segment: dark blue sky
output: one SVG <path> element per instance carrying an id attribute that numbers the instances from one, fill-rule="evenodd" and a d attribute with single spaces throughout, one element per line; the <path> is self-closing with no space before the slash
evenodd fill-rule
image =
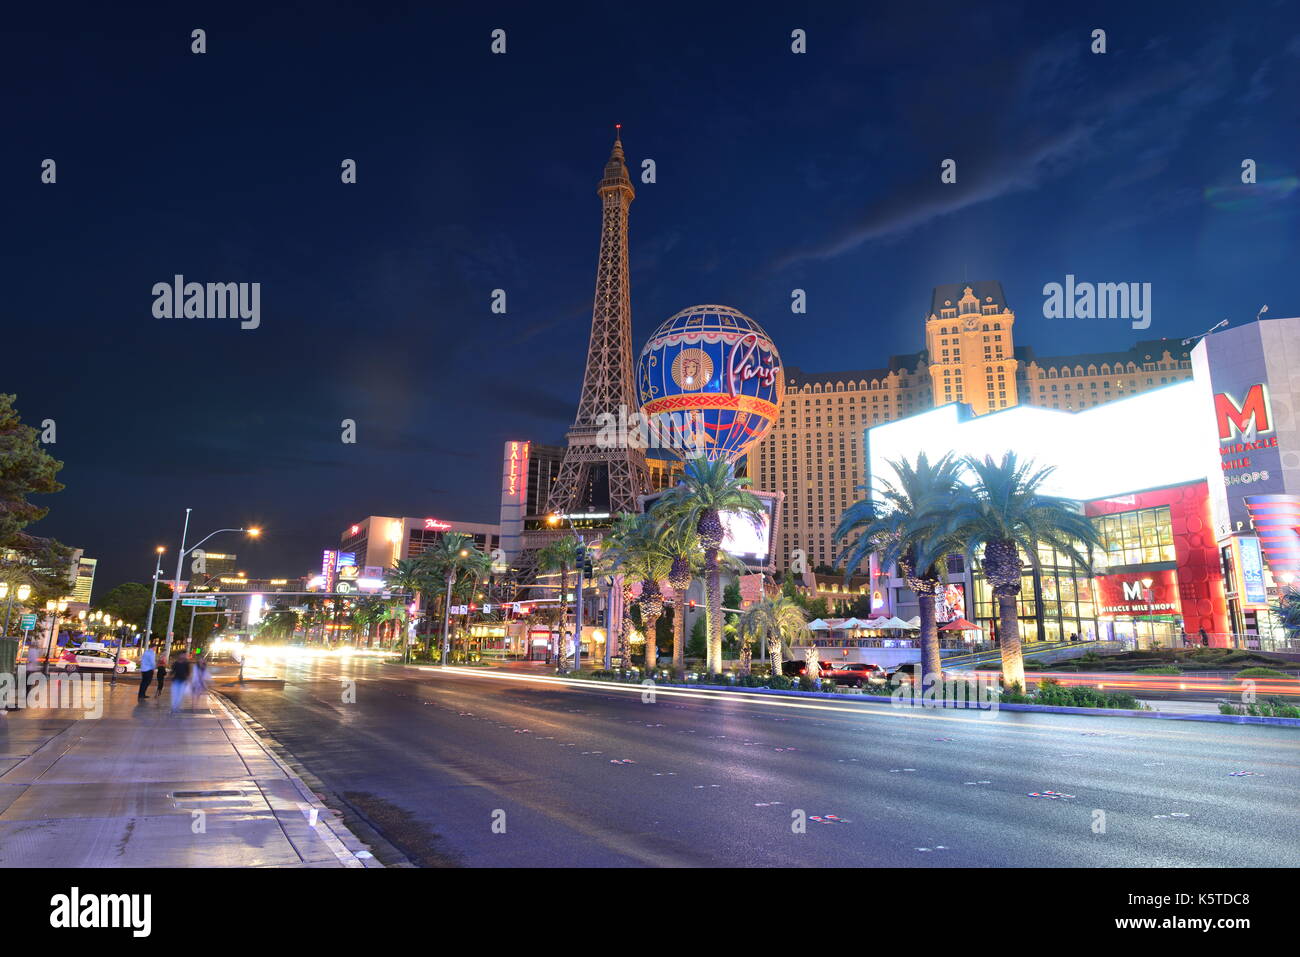
<path id="1" fill-rule="evenodd" d="M 656 160 L 658 183 L 640 186 L 631 212 L 634 334 L 637 348 L 661 320 L 696 301 L 733 304 L 766 325 L 788 364 L 811 370 L 868 367 L 920 347 L 930 286 L 967 277 L 1000 279 L 1017 314 L 1017 342 L 1050 354 L 1124 347 L 1139 338 L 1197 334 L 1224 317 L 1246 322 L 1267 301 L 1272 316 L 1297 315 L 1300 20 L 1295 4 L 691 4 L 467 4 L 463 14 L 421 4 L 357 5 L 319 2 L 240 12 L 231 3 L 127 9 L 117 5 L 8 13 L 0 59 L 6 97 L 0 192 L 4 221 L 3 390 L 16 392 L 26 421 L 56 420 L 65 491 L 49 499 L 51 516 L 35 528 L 101 557 L 98 591 L 149 573 L 155 543 L 175 544 L 187 504 L 199 530 L 257 522 L 268 530 L 263 544 L 219 540 L 251 574 L 302 574 L 347 523 L 373 512 L 496 521 L 501 445 L 506 438 L 559 439 L 573 416 L 585 354 L 600 216 L 595 188 L 618 121 L 635 175 L 646 156 Z M 1070 273 L 1084 280 L 1152 282 L 1153 325 L 1140 334 L 1121 321 L 1043 319 L 1041 287 Z M 262 328 L 242 332 L 234 320 L 154 319 L 151 286 L 178 273 L 195 280 L 262 283 Z M 790 314 L 790 289 L 807 290 L 808 315 Z M 359 162 L 358 185 L 338 182 L 343 158 Z M 1259 185 L 1240 185 L 1242 159 L 1257 160 Z M 507 30 L 508 54 L 489 54 L 490 31 Z M 192 28 L 208 30 L 208 53 L 189 53 Z M 358 444 L 340 444 L 341 419 L 358 421 Z M 508 291 L 508 316 L 488 311 L 495 287 Z M 1107 30 L 1109 53 L 1089 53 L 1092 29 Z M 807 30 L 808 54 L 790 53 L 791 29 Z M 939 183 L 939 164 L 957 159 L 958 184 Z M 57 185 L 39 183 L 40 162 L 57 160 Z"/>

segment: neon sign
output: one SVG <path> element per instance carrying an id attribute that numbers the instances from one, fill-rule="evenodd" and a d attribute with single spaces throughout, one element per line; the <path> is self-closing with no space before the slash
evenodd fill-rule
<path id="1" fill-rule="evenodd" d="M 764 354 L 760 356 L 759 339 L 756 334 L 751 333 L 741 338 L 733 347 L 729 355 L 727 380 L 729 394 L 735 396 L 739 394 L 745 382 L 756 377 L 762 385 L 769 388 L 773 386 L 779 367 L 774 366 L 771 354 Z"/>
<path id="2" fill-rule="evenodd" d="M 425 529 L 442 530 L 448 530 L 452 527 L 450 523 L 443 522 L 439 520 L 431 518 L 426 518 L 424 525 Z"/>
<path id="3" fill-rule="evenodd" d="M 526 497 L 526 490 L 530 442 L 519 442 L 511 441 L 507 474 L 507 490 L 509 495 L 518 497 L 522 499 Z"/>

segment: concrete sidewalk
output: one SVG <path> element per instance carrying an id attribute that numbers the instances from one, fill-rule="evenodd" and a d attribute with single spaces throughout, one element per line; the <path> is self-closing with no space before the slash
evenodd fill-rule
<path id="1" fill-rule="evenodd" d="M 106 677 L 85 709 L 49 708 L 0 711 L 0 867 L 380 867 L 368 850 L 283 762 L 246 729 L 219 695 L 207 694 L 184 710 L 171 714 L 169 695 L 137 700 L 138 683 L 127 679 L 111 689 Z M 100 700 L 103 716 L 92 717 Z"/>

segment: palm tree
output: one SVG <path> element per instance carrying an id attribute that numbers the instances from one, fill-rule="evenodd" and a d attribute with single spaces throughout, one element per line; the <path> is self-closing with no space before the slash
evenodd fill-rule
<path id="1" fill-rule="evenodd" d="M 685 650 L 687 642 L 686 623 L 687 593 L 694 578 L 703 568 L 702 553 L 698 531 L 688 525 L 664 521 L 659 528 L 660 546 L 671 562 L 666 578 L 673 590 L 675 598 L 673 649 L 673 670 L 679 674 L 685 670 Z"/>
<path id="2" fill-rule="evenodd" d="M 1102 546 L 1094 524 L 1066 499 L 1043 495 L 1039 490 L 1055 467 L 1035 469 L 1032 461 L 1020 462 L 1014 452 L 1008 451 L 998 463 L 990 455 L 984 458 L 968 457 L 963 461 L 975 481 L 968 487 L 963 486 L 950 512 L 947 532 L 962 541 L 964 553 L 973 557 L 982 546 L 981 568 L 998 604 L 998 634 L 1005 684 L 1024 686 L 1024 670 L 1019 628 L 1018 599 L 1021 589 L 1024 553 L 1037 566 L 1039 545 L 1049 545 L 1092 575 L 1092 549 Z"/>
<path id="3" fill-rule="evenodd" d="M 1283 592 L 1279 595 L 1278 600 L 1270 605 L 1270 609 L 1279 625 L 1284 629 L 1288 639 L 1294 640 L 1300 633 L 1300 591 L 1294 586 L 1287 586 Z"/>
<path id="4" fill-rule="evenodd" d="M 457 583 L 476 583 L 491 574 L 492 558 L 478 548 L 470 536 L 456 533 L 448 533 L 440 536 L 436 543 L 421 554 L 419 560 L 431 577 L 441 576 L 446 585 L 443 601 L 443 630 L 441 650 L 441 663 L 445 666 L 448 662 L 450 639 L 450 611 L 453 587 Z"/>
<path id="5" fill-rule="evenodd" d="M 648 672 L 657 666 L 656 628 L 664 607 L 660 583 L 668 578 L 673 560 L 666 548 L 662 524 L 650 514 L 630 514 L 621 517 L 602 549 L 603 565 L 623 576 L 624 585 L 629 588 L 635 582 L 641 582 L 642 592 L 638 600 L 646 639 L 645 666 Z"/>
<path id="6" fill-rule="evenodd" d="M 640 526 L 636 515 L 629 513 L 619 513 L 610 532 L 606 534 L 600 543 L 599 563 L 602 575 L 612 577 L 621 594 L 622 617 L 619 623 L 618 652 L 621 668 L 625 670 L 631 667 L 630 650 L 630 641 L 633 625 L 631 610 L 633 599 L 632 591 L 633 581 L 624 574 L 623 566 L 628 559 L 631 542 L 639 532 Z"/>
<path id="7" fill-rule="evenodd" d="M 748 607 L 740 615 L 739 628 L 743 644 L 747 646 L 750 641 L 757 641 L 761 648 L 765 646 L 768 651 L 772 677 L 781 675 L 783 648 L 788 647 L 796 637 L 811 640 L 805 611 L 792 598 L 782 595 L 777 597 L 765 596 Z"/>
<path id="8" fill-rule="evenodd" d="M 940 674 L 940 657 L 934 596 L 940 589 L 946 573 L 946 555 L 960 550 L 961 541 L 946 528 L 948 513 L 960 492 L 960 464 L 948 453 L 932 465 L 923 451 L 913 466 L 905 461 L 889 462 L 897 481 L 880 480 L 876 498 L 867 497 L 851 505 L 843 514 L 833 537 L 838 542 L 856 531 L 858 535 L 836 559 L 836 564 L 844 568 L 846 580 L 873 551 L 882 567 L 895 566 L 919 600 L 921 668 L 916 687 L 919 691 L 926 674 Z"/>
<path id="9" fill-rule="evenodd" d="M 560 576 L 559 605 L 561 609 L 560 620 L 560 634 L 557 644 L 557 671 L 562 672 L 567 670 L 570 650 L 569 643 L 566 638 L 567 624 L 567 603 L 569 572 L 577 567 L 583 552 L 583 545 L 574 534 L 570 534 L 553 541 L 539 549 L 537 555 L 538 570 L 542 572 L 558 572 Z M 581 602 L 581 594 L 576 599 Z"/>
<path id="10" fill-rule="evenodd" d="M 299 620 L 299 614 L 293 608 L 276 608 L 267 612 L 258 624 L 257 629 L 258 638 L 264 637 L 274 640 L 292 640 L 297 628 Z"/>
<path id="11" fill-rule="evenodd" d="M 407 632 L 410 614 L 408 603 L 418 606 L 423 591 L 428 590 L 429 578 L 427 567 L 418 559 L 399 559 L 385 574 L 386 585 L 395 593 L 390 605 L 386 619 L 395 621 L 400 632 L 404 661 L 409 660 L 409 650 L 410 640 Z"/>
<path id="12" fill-rule="evenodd" d="M 358 599 L 354 602 L 350 619 L 350 629 L 359 646 L 361 637 L 366 637 L 367 648 L 371 643 L 371 628 L 379 622 L 383 606 L 380 600 L 372 596 L 366 596 Z"/>
<path id="13" fill-rule="evenodd" d="M 687 460 L 682 481 L 665 495 L 652 510 L 665 521 L 695 529 L 704 552 L 703 568 L 706 596 L 706 613 L 709 635 L 706 668 L 710 673 L 722 671 L 722 645 L 723 627 L 719 553 L 724 539 L 724 528 L 721 517 L 725 513 L 735 518 L 745 518 L 759 528 L 768 515 L 762 501 L 745 487 L 750 484 L 750 479 L 735 477 L 731 464 L 724 460 L 710 461 L 701 457 Z"/>

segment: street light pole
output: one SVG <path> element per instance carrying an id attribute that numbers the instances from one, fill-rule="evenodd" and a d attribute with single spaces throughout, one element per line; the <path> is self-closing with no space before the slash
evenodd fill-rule
<path id="1" fill-rule="evenodd" d="M 577 537 L 579 543 L 577 569 L 577 587 L 575 607 L 574 657 L 574 672 L 579 673 L 581 666 L 582 632 L 584 615 L 583 600 L 584 578 L 584 569 L 586 558 L 586 545 L 580 533 Z"/>
<path id="2" fill-rule="evenodd" d="M 169 649 L 178 605 L 180 576 L 182 572 L 183 561 L 188 553 L 196 550 L 208 540 L 218 534 L 226 532 L 244 532 L 254 537 L 260 534 L 260 528 L 225 528 L 216 530 L 208 535 L 191 547 L 187 547 L 187 535 L 191 509 L 187 508 L 182 537 L 181 547 L 178 553 L 175 579 L 173 581 L 173 593 L 171 598 L 167 634 L 168 645 Z"/>
<path id="3" fill-rule="evenodd" d="M 172 592 L 166 636 L 168 651 L 170 653 L 174 625 L 178 602 L 179 585 L 183 561 L 187 550 L 186 545 L 189 521 L 192 508 L 187 508 L 180 549 L 178 553 L 175 577 L 172 582 Z"/>
<path id="4" fill-rule="evenodd" d="M 154 616 L 156 601 L 156 588 L 160 579 L 161 571 L 161 557 L 165 550 L 163 546 L 158 546 L 156 549 L 157 556 L 155 573 L 151 590 L 151 602 L 146 625 L 145 634 L 145 641 L 149 642 L 151 638 L 152 623 Z"/>

